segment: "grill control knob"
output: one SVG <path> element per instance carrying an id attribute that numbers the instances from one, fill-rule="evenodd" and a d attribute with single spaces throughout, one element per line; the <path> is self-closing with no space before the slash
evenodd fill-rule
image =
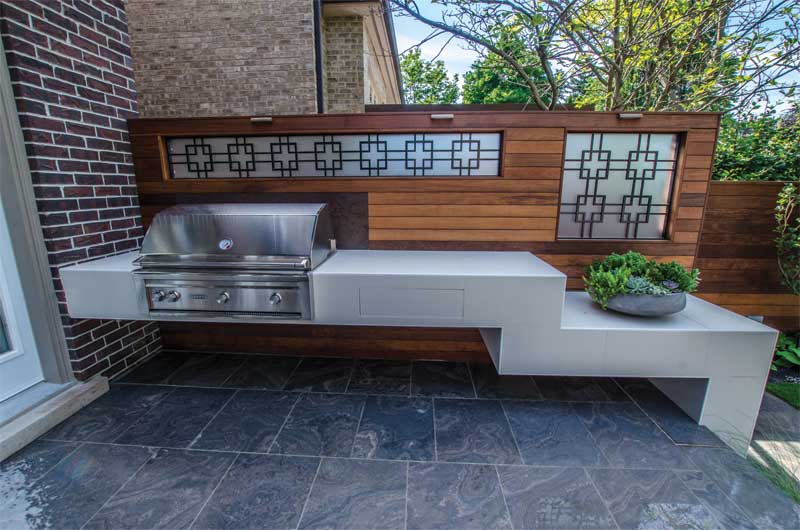
<path id="1" fill-rule="evenodd" d="M 269 300 L 272 305 L 277 305 L 281 303 L 282 302 L 282 298 L 280 294 L 276 292 L 277 293 L 273 293 L 270 297 Z"/>
<path id="2" fill-rule="evenodd" d="M 155 302 L 159 302 L 163 301 L 166 296 L 165 292 L 162 290 L 158 290 L 153 292 L 152 293 L 152 300 Z"/>
<path id="3" fill-rule="evenodd" d="M 168 292 L 166 296 L 168 301 L 173 302 L 174 302 L 178 301 L 181 297 L 181 293 L 175 290 L 172 290 Z"/>
<path id="4" fill-rule="evenodd" d="M 219 305 L 225 304 L 229 301 L 230 297 L 229 293 L 225 291 L 221 292 L 223 293 L 220 293 L 216 300 L 217 304 L 221 304 Z"/>

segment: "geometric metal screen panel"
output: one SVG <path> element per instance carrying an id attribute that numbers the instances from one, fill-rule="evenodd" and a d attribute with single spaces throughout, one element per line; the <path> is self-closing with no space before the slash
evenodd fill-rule
<path id="1" fill-rule="evenodd" d="M 295 177 L 376 177 L 499 176 L 501 134 L 497 133 L 405 133 L 401 134 L 352 134 L 246 136 L 172 138 L 167 140 L 168 162 L 173 179 Z"/>
<path id="2" fill-rule="evenodd" d="M 560 207 L 558 235 L 559 239 L 664 239 L 667 218 L 670 207 L 672 185 L 676 169 L 678 136 L 674 134 L 632 133 L 571 133 L 567 135 Z"/>

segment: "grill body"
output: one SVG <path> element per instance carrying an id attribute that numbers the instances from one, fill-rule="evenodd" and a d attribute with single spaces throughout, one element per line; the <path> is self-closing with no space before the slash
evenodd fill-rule
<path id="1" fill-rule="evenodd" d="M 135 272 L 141 310 L 159 319 L 192 320 L 200 319 L 289 320 L 312 321 L 311 293 L 308 273 L 335 252 L 335 242 L 329 213 L 325 204 L 203 204 L 168 208 L 156 215 L 145 236 Z"/>

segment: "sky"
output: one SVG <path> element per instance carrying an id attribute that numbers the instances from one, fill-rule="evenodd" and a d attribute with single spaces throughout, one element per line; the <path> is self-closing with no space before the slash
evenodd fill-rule
<path id="1" fill-rule="evenodd" d="M 401 16 L 393 11 L 393 19 L 398 50 L 401 53 L 418 43 L 431 33 L 432 29 L 428 26 L 409 17 Z M 439 55 L 438 59 L 444 61 L 448 71 L 459 75 L 459 84 L 463 83 L 463 76 L 469 70 L 472 63 L 477 59 L 477 55 L 474 51 L 467 49 L 458 41 L 453 39 Z M 423 58 L 429 60 L 435 57 L 448 40 L 448 35 L 441 35 L 421 45 L 421 54 Z M 424 13 L 437 13 L 438 8 L 431 5 L 428 0 L 419 0 Z"/>

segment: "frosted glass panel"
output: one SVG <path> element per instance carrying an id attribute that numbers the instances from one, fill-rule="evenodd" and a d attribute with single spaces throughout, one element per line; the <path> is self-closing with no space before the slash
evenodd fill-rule
<path id="1" fill-rule="evenodd" d="M 360 177 L 483 176 L 499 176 L 500 133 L 414 133 L 404 134 L 214 137 L 175 138 L 167 140 L 169 164 L 174 179 L 278 177 Z"/>
<path id="2" fill-rule="evenodd" d="M 678 138 L 675 134 L 625 133 L 569 133 L 567 137 L 563 176 L 558 237 L 564 239 L 663 239 L 670 205 L 671 190 L 676 166 Z"/>

